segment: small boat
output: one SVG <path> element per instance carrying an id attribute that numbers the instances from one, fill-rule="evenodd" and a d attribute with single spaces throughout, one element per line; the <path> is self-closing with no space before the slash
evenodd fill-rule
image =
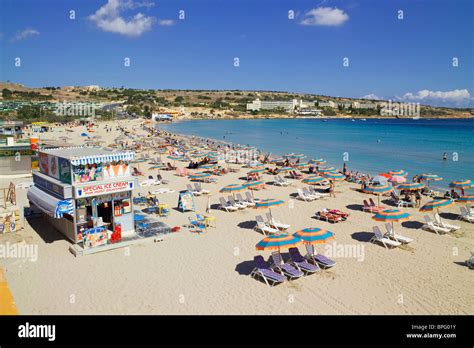
<path id="1" fill-rule="evenodd" d="M 362 119 L 360 120 L 362 121 L 368 121 L 364 118 Z"/>

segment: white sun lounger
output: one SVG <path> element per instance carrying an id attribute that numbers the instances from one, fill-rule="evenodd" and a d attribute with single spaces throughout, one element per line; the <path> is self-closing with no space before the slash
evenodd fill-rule
<path id="1" fill-rule="evenodd" d="M 290 225 L 282 223 L 274 218 L 271 213 L 267 212 L 266 215 L 268 223 L 270 226 L 276 228 L 280 230 L 286 230 L 290 227 L 291 227 Z"/>
<path id="2" fill-rule="evenodd" d="M 237 201 L 241 203 L 245 204 L 249 207 L 253 207 L 255 206 L 255 202 L 249 201 L 248 199 L 244 199 L 240 193 L 237 193 L 236 196 Z"/>
<path id="3" fill-rule="evenodd" d="M 279 230 L 269 226 L 266 224 L 261 216 L 256 216 L 256 220 L 257 224 L 255 227 L 256 230 L 259 231 L 263 232 L 266 235 L 270 233 L 271 234 L 275 234 L 279 233 Z"/>
<path id="4" fill-rule="evenodd" d="M 191 184 L 187 184 L 187 190 L 197 196 L 200 196 L 202 193 L 192 187 Z"/>
<path id="5" fill-rule="evenodd" d="M 435 213 L 434 216 L 436 224 L 437 225 L 441 227 L 449 229 L 453 231 L 459 230 L 460 228 L 460 226 L 454 225 L 452 225 L 443 221 L 438 213 Z"/>
<path id="6" fill-rule="evenodd" d="M 237 211 L 238 209 L 238 207 L 236 207 L 225 201 L 226 200 L 222 197 L 220 197 L 219 200 L 221 209 L 226 210 L 228 212 Z"/>
<path id="7" fill-rule="evenodd" d="M 390 247 L 397 247 L 401 245 L 401 243 L 397 241 L 392 240 L 383 236 L 380 230 L 376 225 L 373 229 L 374 235 L 371 239 L 370 242 L 377 242 L 381 243 L 384 247 L 388 249 Z"/>
<path id="8" fill-rule="evenodd" d="M 413 239 L 394 233 L 391 223 L 386 223 L 385 225 L 387 232 L 386 237 L 391 238 L 391 237 L 397 241 L 403 244 L 408 244 L 412 242 L 414 240 Z M 374 229 L 377 228 L 378 230 L 378 226 L 375 226 Z"/>
<path id="9" fill-rule="evenodd" d="M 451 230 L 446 228 L 435 225 L 434 221 L 427 215 L 425 215 L 424 218 L 426 222 L 426 224 L 421 227 L 426 230 L 432 231 L 438 234 L 445 234 L 451 232 Z"/>
<path id="10" fill-rule="evenodd" d="M 461 206 L 460 209 L 461 214 L 460 215 L 458 218 L 466 221 L 472 223 L 474 222 L 474 215 L 471 215 L 467 209 L 466 207 Z"/>
<path id="11" fill-rule="evenodd" d="M 317 198 L 313 198 L 315 197 L 305 195 L 305 194 L 301 189 L 297 189 L 297 198 L 306 202 L 312 201 L 316 199 Z"/>
<path id="12" fill-rule="evenodd" d="M 244 209 L 248 206 L 247 205 L 239 202 L 236 202 L 232 196 L 228 196 L 227 199 L 230 204 L 237 207 L 237 208 L 242 209 Z"/>

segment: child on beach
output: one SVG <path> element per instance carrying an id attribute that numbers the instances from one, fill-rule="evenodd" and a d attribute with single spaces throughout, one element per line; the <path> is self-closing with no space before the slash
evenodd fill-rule
<path id="1" fill-rule="evenodd" d="M 330 197 L 336 198 L 335 193 L 334 186 L 334 182 L 331 180 L 329 183 L 329 191 Z"/>

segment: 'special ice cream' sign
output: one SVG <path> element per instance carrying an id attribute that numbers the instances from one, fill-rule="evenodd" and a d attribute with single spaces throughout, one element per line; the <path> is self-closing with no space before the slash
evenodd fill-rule
<path id="1" fill-rule="evenodd" d="M 118 182 L 106 183 L 94 185 L 89 185 L 81 187 L 75 187 L 75 197 L 77 198 L 82 197 L 86 197 L 100 195 L 109 193 L 125 191 L 132 190 L 134 187 L 134 181 L 120 181 Z"/>

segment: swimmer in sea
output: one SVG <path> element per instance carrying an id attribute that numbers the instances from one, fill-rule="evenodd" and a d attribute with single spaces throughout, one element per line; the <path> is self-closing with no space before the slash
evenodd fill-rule
<path id="1" fill-rule="evenodd" d="M 446 161 L 448 157 L 448 156 L 447 152 L 444 152 L 443 156 L 443 160 L 445 160 Z"/>

